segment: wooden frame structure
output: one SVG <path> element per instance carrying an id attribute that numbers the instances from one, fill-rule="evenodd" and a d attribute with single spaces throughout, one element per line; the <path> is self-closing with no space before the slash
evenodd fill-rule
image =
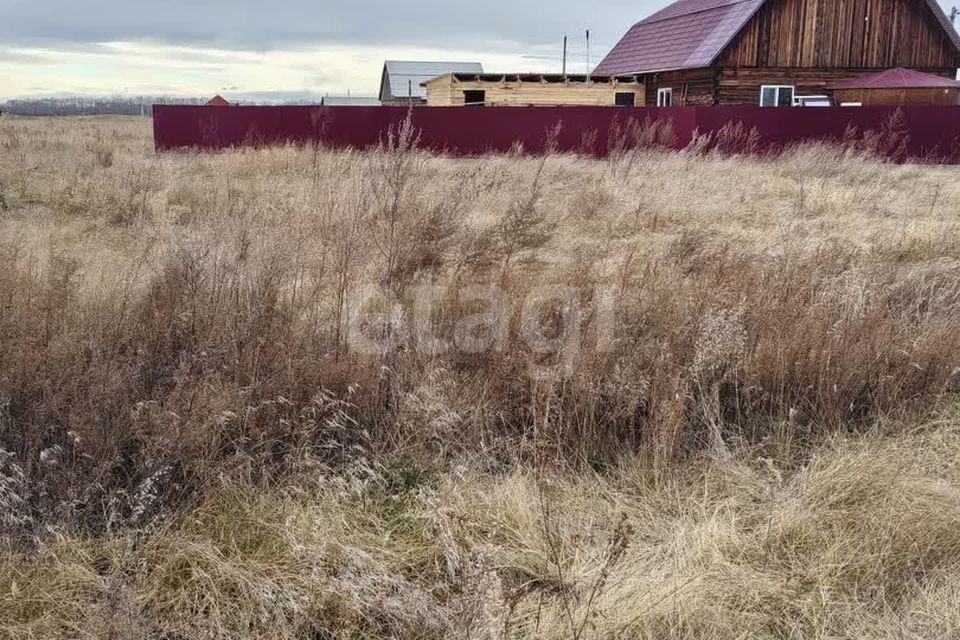
<path id="1" fill-rule="evenodd" d="M 427 106 L 643 106 L 646 99 L 644 84 L 635 76 L 599 76 L 552 74 L 480 74 L 448 73 L 421 83 L 426 89 L 426 100 Z"/>

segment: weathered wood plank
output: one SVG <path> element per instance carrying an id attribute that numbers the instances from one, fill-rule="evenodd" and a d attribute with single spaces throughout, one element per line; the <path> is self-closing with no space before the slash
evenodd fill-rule
<path id="1" fill-rule="evenodd" d="M 774 0 L 763 7 L 721 56 L 718 65 L 740 67 L 868 68 L 885 68 L 895 66 L 922 67 L 941 67 L 960 64 L 957 53 L 925 3 L 920 0 Z"/>

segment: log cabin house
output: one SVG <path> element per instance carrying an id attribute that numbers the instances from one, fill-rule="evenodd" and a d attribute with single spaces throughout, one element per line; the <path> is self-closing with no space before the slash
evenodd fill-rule
<path id="1" fill-rule="evenodd" d="M 646 86 L 646 106 L 741 105 L 782 106 L 832 103 L 832 86 L 841 81 L 877 71 L 900 67 L 953 79 L 960 64 L 960 39 L 936 0 L 680 0 L 633 26 L 593 72 L 599 75 L 636 75 Z M 875 100 L 882 100 L 883 94 L 874 94 Z"/>
<path id="2" fill-rule="evenodd" d="M 645 86 L 634 76 L 600 76 L 549 74 L 490 74 L 448 73 L 426 81 L 422 83 L 426 91 L 426 106 L 556 106 L 560 105 L 577 106 L 643 106 L 645 102 Z"/>

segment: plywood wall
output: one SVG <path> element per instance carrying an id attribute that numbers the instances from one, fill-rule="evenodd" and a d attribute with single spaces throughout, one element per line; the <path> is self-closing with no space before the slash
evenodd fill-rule
<path id="1" fill-rule="evenodd" d="M 645 101 L 644 84 L 612 82 L 583 82 L 509 81 L 457 80 L 449 76 L 443 76 L 427 83 L 427 106 L 464 106 L 464 91 L 477 90 L 485 91 L 486 106 L 567 105 L 596 106 L 614 106 L 615 94 L 625 92 L 635 93 L 635 106 L 643 106 Z"/>
<path id="2" fill-rule="evenodd" d="M 721 66 L 752 67 L 888 68 L 893 67 L 936 68 L 957 67 L 960 62 L 957 52 L 925 0 L 773 0 L 762 7 L 737 38 L 724 52 L 718 62 Z"/>

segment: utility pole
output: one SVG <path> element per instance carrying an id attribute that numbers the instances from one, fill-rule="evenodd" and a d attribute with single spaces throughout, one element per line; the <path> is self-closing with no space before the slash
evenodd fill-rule
<path id="1" fill-rule="evenodd" d="M 586 48 L 587 70 L 586 74 L 588 85 L 591 81 L 591 76 L 592 70 L 590 60 L 590 31 L 588 28 L 586 31 Z"/>
<path id="2" fill-rule="evenodd" d="M 563 44 L 562 67 L 562 74 L 566 77 L 567 67 L 567 41 L 568 39 L 566 34 L 563 39 Z"/>

